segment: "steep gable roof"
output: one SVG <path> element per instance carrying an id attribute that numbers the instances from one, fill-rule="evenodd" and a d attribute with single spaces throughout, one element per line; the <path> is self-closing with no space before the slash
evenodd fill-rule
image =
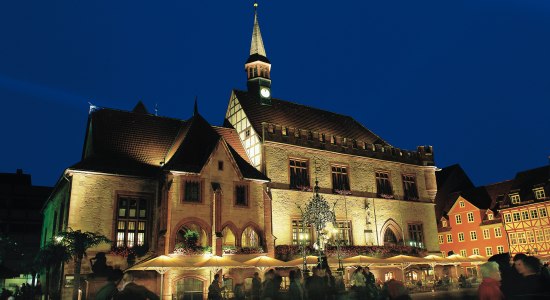
<path id="1" fill-rule="evenodd" d="M 273 98 L 271 100 L 271 105 L 262 105 L 253 94 L 244 91 L 234 90 L 236 96 L 255 131 L 261 134 L 262 130 L 262 122 L 271 123 L 305 130 L 320 131 L 328 136 L 332 135 L 340 137 L 345 137 L 351 140 L 363 141 L 371 144 L 390 145 L 351 117 L 311 107 Z"/>
<path id="2" fill-rule="evenodd" d="M 520 197 L 520 203 L 517 205 L 522 205 L 529 200 L 538 201 L 547 201 L 550 197 L 550 165 L 528 170 L 517 173 L 510 187 L 509 193 L 518 193 Z M 536 199 L 533 190 L 535 188 L 543 188 L 545 192 L 546 198 L 544 199 Z M 504 202 L 507 206 L 511 204 L 509 195 L 507 195 Z"/>
<path id="3" fill-rule="evenodd" d="M 444 168 L 436 172 L 437 190 L 435 201 L 436 216 L 439 217 L 447 213 L 455 202 L 461 191 L 469 190 L 474 188 L 474 185 L 459 164 L 455 164 Z"/>

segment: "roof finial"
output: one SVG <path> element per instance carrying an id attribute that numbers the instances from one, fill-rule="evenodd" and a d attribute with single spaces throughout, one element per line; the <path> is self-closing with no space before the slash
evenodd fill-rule
<path id="1" fill-rule="evenodd" d="M 258 4 L 256 0 L 254 2 L 254 8 L 256 12 L 258 5 Z"/>
<path id="2" fill-rule="evenodd" d="M 193 116 L 197 116 L 199 114 L 198 111 L 198 103 L 197 105 L 198 100 L 198 96 L 195 96 L 194 109 L 194 111 Z"/>
<path id="3" fill-rule="evenodd" d="M 257 10 L 258 4 L 255 0 L 254 5 L 254 23 L 252 37 L 250 52 L 250 55 L 257 54 L 261 55 L 262 56 L 267 57 L 264 46 L 262 38 L 258 21 L 258 15 Z"/>

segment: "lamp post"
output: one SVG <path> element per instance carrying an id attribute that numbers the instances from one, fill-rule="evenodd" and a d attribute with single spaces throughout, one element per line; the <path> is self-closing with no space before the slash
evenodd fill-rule
<path id="1" fill-rule="evenodd" d="M 306 231 L 306 227 L 305 216 L 304 212 L 301 207 L 298 204 L 297 206 L 301 213 L 301 232 L 299 232 L 298 236 L 301 248 L 301 252 L 303 260 L 302 272 L 305 275 L 309 272 L 307 268 L 307 258 L 306 247 L 306 243 L 308 239 L 308 235 Z"/>
<path id="2" fill-rule="evenodd" d="M 344 268 L 343 267 L 341 254 L 340 249 L 340 240 L 338 234 L 339 236 L 339 230 L 338 230 L 336 222 L 335 223 L 335 227 L 333 230 L 333 235 L 335 243 L 336 243 L 337 249 L 338 268 L 337 271 L 343 273 Z"/>
<path id="3" fill-rule="evenodd" d="M 335 223 L 335 215 L 327 201 L 319 193 L 320 189 L 318 185 L 318 181 L 316 180 L 316 184 L 314 188 L 314 193 L 311 199 L 305 208 L 304 217 L 305 222 L 309 225 L 314 226 L 315 230 L 317 234 L 317 246 L 319 261 L 319 265 L 322 266 L 322 257 L 321 236 L 321 232 L 324 228 L 326 223 L 330 222 Z"/>

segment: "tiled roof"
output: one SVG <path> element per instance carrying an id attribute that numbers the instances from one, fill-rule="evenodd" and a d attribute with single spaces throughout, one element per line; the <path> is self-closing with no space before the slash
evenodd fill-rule
<path id="1" fill-rule="evenodd" d="M 271 100 L 271 105 L 264 105 L 260 104 L 256 96 L 244 91 L 235 90 L 234 92 L 256 132 L 261 134 L 262 130 L 262 122 L 271 123 L 298 129 L 317 131 L 325 134 L 328 138 L 332 135 L 373 144 L 390 145 L 385 141 L 352 118 L 348 116 L 342 115 L 327 111 L 282 100 L 273 98 Z"/>
<path id="2" fill-rule="evenodd" d="M 512 182 L 509 193 L 519 193 L 521 202 L 517 205 L 529 204 L 533 201 L 546 201 L 550 200 L 550 165 L 529 170 L 518 172 Z M 541 200 L 536 200 L 533 190 L 535 188 L 543 188 L 545 192 L 546 198 Z M 506 195 L 504 202 L 505 205 L 515 205 L 510 202 L 509 195 Z"/>
<path id="3" fill-rule="evenodd" d="M 146 176 L 153 176 L 163 170 L 169 170 L 199 173 L 221 139 L 225 140 L 229 146 L 230 152 L 237 164 L 243 176 L 250 179 L 269 180 L 267 177 L 250 165 L 245 152 L 234 129 L 222 128 L 213 128 L 203 117 L 198 114 L 186 121 L 152 115 L 147 113 L 142 109 L 130 112 L 110 109 L 101 109 L 92 113 L 89 118 L 87 140 L 82 160 L 68 169 L 83 170 L 125 175 Z M 245 158 L 240 157 L 243 153 Z"/>

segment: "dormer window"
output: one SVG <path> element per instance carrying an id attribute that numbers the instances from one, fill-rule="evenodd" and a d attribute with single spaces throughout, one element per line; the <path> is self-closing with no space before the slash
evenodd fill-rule
<path id="1" fill-rule="evenodd" d="M 283 136 L 287 136 L 288 134 L 288 128 L 286 127 L 282 127 L 282 134 Z"/>
<path id="2" fill-rule="evenodd" d="M 447 227 L 447 221 L 446 220 L 442 220 L 442 227 Z"/>
<path id="3" fill-rule="evenodd" d="M 494 217 L 493 213 L 488 213 L 487 216 L 488 220 L 493 220 L 494 218 Z"/>
<path id="4" fill-rule="evenodd" d="M 519 194 L 515 193 L 517 194 L 510 194 L 509 196 L 512 204 L 519 204 L 520 202 L 520 198 Z"/>
<path id="5" fill-rule="evenodd" d="M 465 205 L 464 201 L 460 201 L 459 204 L 460 208 L 466 207 L 465 206 Z"/>
<path id="6" fill-rule="evenodd" d="M 538 188 L 533 190 L 535 195 L 535 198 L 538 199 L 544 199 L 545 197 L 545 193 L 544 188 Z"/>

